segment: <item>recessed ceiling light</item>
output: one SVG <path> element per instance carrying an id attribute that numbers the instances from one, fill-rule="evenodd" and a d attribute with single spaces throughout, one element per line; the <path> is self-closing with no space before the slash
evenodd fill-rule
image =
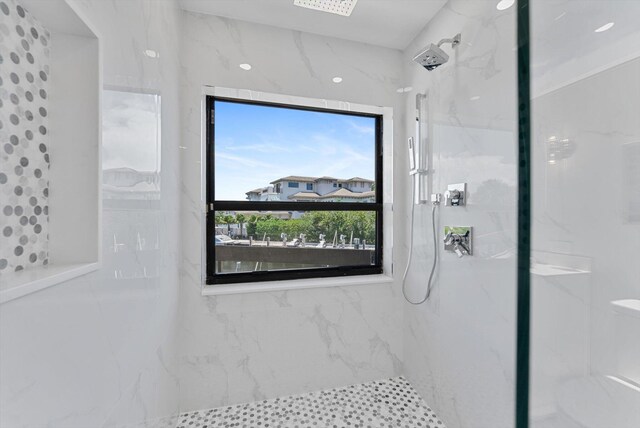
<path id="1" fill-rule="evenodd" d="M 496 6 L 497 9 L 502 11 L 507 9 L 514 5 L 515 1 L 516 0 L 501 0 Z"/>
<path id="2" fill-rule="evenodd" d="M 610 29 L 614 26 L 614 22 L 610 22 L 596 29 L 595 32 L 599 33 L 602 32 L 606 31 Z"/>
<path id="3" fill-rule="evenodd" d="M 397 91 L 399 93 L 404 93 L 409 92 L 414 89 L 412 88 L 414 87 L 407 86 L 409 87 L 398 88 Z"/>
<path id="4" fill-rule="evenodd" d="M 159 53 L 156 51 L 151 49 L 147 49 L 143 51 L 145 55 L 150 58 L 157 58 L 159 57 Z"/>
<path id="5" fill-rule="evenodd" d="M 294 0 L 294 5 L 315 10 L 336 14 L 343 16 L 350 16 L 358 0 Z"/>
<path id="6" fill-rule="evenodd" d="M 480 99 L 480 96 L 474 96 L 470 98 L 471 101 L 475 101 Z"/>
<path id="7" fill-rule="evenodd" d="M 252 66 L 250 64 L 246 63 L 243 63 L 239 65 L 240 68 L 247 71 L 252 69 Z"/>
<path id="8" fill-rule="evenodd" d="M 337 76 L 332 79 L 332 81 L 335 83 L 340 83 L 344 80 L 340 77 Z"/>

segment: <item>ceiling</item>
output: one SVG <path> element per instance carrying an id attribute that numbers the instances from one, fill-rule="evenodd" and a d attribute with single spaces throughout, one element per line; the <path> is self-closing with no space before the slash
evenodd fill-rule
<path id="1" fill-rule="evenodd" d="M 279 27 L 402 50 L 412 41 L 446 2 L 446 0 L 359 0 L 350 17 L 342 16 L 294 6 L 294 0 L 180 0 L 181 7 L 186 10 Z"/>

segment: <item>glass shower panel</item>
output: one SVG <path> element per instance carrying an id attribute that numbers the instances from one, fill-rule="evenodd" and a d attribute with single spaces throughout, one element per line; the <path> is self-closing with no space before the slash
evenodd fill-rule
<path id="1" fill-rule="evenodd" d="M 640 1 L 550 0 L 530 2 L 531 22 L 532 162 L 531 369 L 530 426 L 536 428 L 640 428 L 640 228 L 640 25 Z"/>

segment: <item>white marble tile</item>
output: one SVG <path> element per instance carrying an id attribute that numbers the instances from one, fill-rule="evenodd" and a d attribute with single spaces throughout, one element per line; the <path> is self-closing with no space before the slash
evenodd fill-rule
<path id="1" fill-rule="evenodd" d="M 558 426 L 597 426 L 608 422 L 613 426 L 635 426 L 640 418 L 640 395 L 638 391 L 640 350 L 629 337 L 640 338 L 640 323 L 637 316 L 621 313 L 613 302 L 620 299 L 640 300 L 640 265 L 634 262 L 640 247 L 640 233 L 638 211 L 640 204 L 640 182 L 637 168 L 640 143 L 640 125 L 637 118 L 640 107 L 640 58 L 636 47 L 640 32 L 631 17 L 637 15 L 638 5 L 633 2 L 579 1 L 562 7 L 566 20 L 554 33 L 547 32 L 554 27 L 550 17 L 559 5 L 544 8 L 537 4 L 532 6 L 532 62 L 537 65 L 533 83 L 536 90 L 532 104 L 533 216 L 532 249 L 548 254 L 549 263 L 572 269 L 572 260 L 579 258 L 590 261 L 585 274 L 539 279 L 532 304 L 532 415 L 534 428 L 543 427 L 547 420 L 555 420 Z M 616 32 L 594 33 L 588 48 L 582 45 L 585 36 L 576 29 L 585 16 L 604 16 L 616 22 Z M 580 48 L 552 50 L 550 43 L 560 36 L 566 46 L 573 44 Z M 630 380 L 633 384 L 613 383 L 607 376 Z"/>
<path id="2" fill-rule="evenodd" d="M 183 248 L 181 346 L 182 410 L 193 410 L 305 392 L 399 375 L 401 371 L 401 308 L 396 283 L 222 296 L 201 296 L 200 175 L 201 87 L 206 85 L 253 90 L 323 99 L 331 99 L 369 105 L 393 107 L 395 120 L 402 120 L 400 97 L 395 90 L 401 86 L 402 63 L 399 51 L 217 17 L 186 13 L 183 17 L 183 75 L 182 85 L 183 125 Z M 402 141 L 402 127 L 394 127 L 395 145 Z M 330 80 L 339 74 L 344 80 L 338 86 Z M 253 68 L 247 72 L 237 66 L 249 62 Z"/>
<path id="3" fill-rule="evenodd" d="M 515 7 L 500 13 L 491 1 L 452 1 L 448 2 L 405 51 L 405 63 L 425 45 L 461 32 L 463 42 L 453 51 L 449 45 L 442 46 L 450 55 L 449 61 L 433 71 L 427 71 L 415 64 L 406 65 L 405 84 L 416 89 L 409 94 L 405 109 L 415 109 L 415 93 L 427 91 L 429 112 L 425 120 L 433 146 L 434 171 L 433 192 L 443 193 L 449 184 L 467 182 L 468 204 L 464 207 L 439 207 L 437 217 L 440 258 L 431 299 L 421 306 L 404 305 L 404 374 L 449 427 L 513 427 L 515 400 L 515 340 L 517 145 Z M 408 295 L 415 300 L 424 293 L 433 255 L 430 207 L 418 206 L 416 212 L 414 260 L 407 279 Z M 454 254 L 442 252 L 442 228 L 448 225 L 474 227 L 474 255 L 459 259 Z M 412 136 L 416 121 L 408 116 L 406 124 L 407 133 Z"/>
<path id="4" fill-rule="evenodd" d="M 380 310 L 397 299 L 387 285 L 366 285 L 353 287 L 276 292 L 230 296 L 208 296 L 202 309 L 197 305 L 204 297 L 194 293 L 187 302 L 192 309 L 188 326 L 184 326 L 181 334 L 183 348 L 190 352 L 183 355 L 181 363 L 181 381 L 184 388 L 181 398 L 185 409 L 205 408 L 213 403 L 235 403 L 257 400 L 358 382 L 357 379 L 374 379 L 389 373 L 401 373 L 400 338 L 395 331 L 401 320 L 400 311 Z"/>
<path id="5" fill-rule="evenodd" d="M 149 421 L 151 427 L 159 421 L 167 421 L 167 427 L 175 423 L 172 417 L 178 414 L 178 372 L 175 335 L 177 325 L 179 246 L 179 151 L 178 56 L 179 12 L 174 1 L 69 1 L 100 33 L 103 52 L 103 77 L 106 85 L 128 91 L 160 93 L 162 97 L 160 150 L 162 161 L 159 173 L 162 184 L 155 202 L 116 198 L 103 205 L 103 267 L 95 272 L 4 304 L 0 308 L 0 425 L 11 427 L 63 426 L 72 428 L 141 426 Z M 126 149 L 119 154 L 124 164 L 135 162 L 133 153 Z M 135 246 L 137 235 L 154 244 L 152 249 Z M 157 60 L 144 55 L 144 49 L 155 49 L 161 54 Z M 122 134 L 123 141 L 132 137 L 133 128 Z M 114 235 L 119 238 L 114 247 Z"/>

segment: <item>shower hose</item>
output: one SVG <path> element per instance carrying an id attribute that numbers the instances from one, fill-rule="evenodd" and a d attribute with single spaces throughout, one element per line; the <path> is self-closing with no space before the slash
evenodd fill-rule
<path id="1" fill-rule="evenodd" d="M 413 305 L 420 305 L 429 299 L 432 288 L 432 283 L 437 263 L 438 252 L 437 243 L 436 228 L 435 213 L 439 202 L 434 202 L 431 210 L 432 230 L 434 253 L 433 262 L 430 273 L 425 294 L 423 298 L 417 302 L 409 299 L 406 293 L 406 278 L 411 265 L 413 249 L 413 244 L 415 209 L 416 204 L 415 203 L 415 178 L 417 174 L 413 175 L 413 192 L 410 227 L 411 231 L 409 241 L 409 251 L 407 263 L 403 276 L 402 283 L 402 292 L 404 297 L 407 302 Z"/>

